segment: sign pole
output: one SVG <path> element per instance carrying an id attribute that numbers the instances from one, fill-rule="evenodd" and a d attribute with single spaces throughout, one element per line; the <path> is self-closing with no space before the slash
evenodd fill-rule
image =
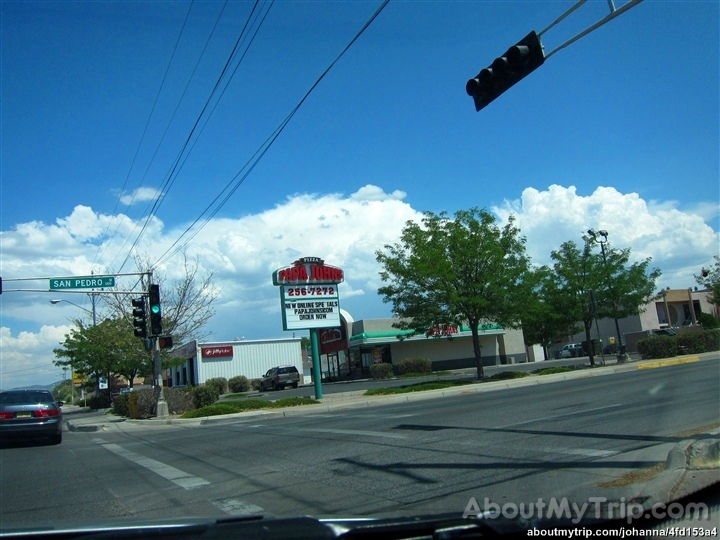
<path id="1" fill-rule="evenodd" d="M 321 380 L 322 376 L 320 364 L 318 330 L 314 328 L 310 329 L 311 347 L 312 360 L 315 395 L 315 399 L 319 400 L 323 397 Z"/>

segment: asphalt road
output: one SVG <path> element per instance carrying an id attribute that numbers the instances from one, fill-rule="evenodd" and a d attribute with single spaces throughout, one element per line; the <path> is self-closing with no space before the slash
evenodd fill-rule
<path id="1" fill-rule="evenodd" d="M 456 512 L 461 515 L 473 498 L 481 506 L 488 501 L 499 504 L 567 496 L 573 498 L 627 495 L 628 490 L 642 492 L 643 483 L 620 487 L 603 487 L 604 483 L 665 460 L 668 450 L 693 431 L 720 425 L 720 377 L 716 360 L 554 383 L 372 407 L 339 409 L 280 418 L 228 418 L 201 425 L 142 425 L 123 423 L 98 433 L 68 432 L 59 447 L 36 443 L 4 443 L 0 449 L 0 522 L 5 526 L 11 523 L 40 525 L 61 520 L 94 521 L 117 517 L 136 519 L 242 515 L 262 512 L 267 515 L 375 515 Z"/>

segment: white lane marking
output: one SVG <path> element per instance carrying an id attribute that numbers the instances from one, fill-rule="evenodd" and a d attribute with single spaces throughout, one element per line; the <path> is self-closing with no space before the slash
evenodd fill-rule
<path id="1" fill-rule="evenodd" d="M 537 418 L 525 421 L 517 422 L 493 427 L 490 429 L 499 429 L 511 427 L 549 420 L 561 418 L 569 416 L 573 416 L 585 413 L 624 406 L 621 404 L 614 404 L 612 405 L 576 411 L 567 413 Z"/>
<path id="2" fill-rule="evenodd" d="M 587 457 L 608 457 L 621 453 L 618 451 L 614 451 L 579 448 L 541 448 L 540 451 L 548 453 L 556 453 L 570 455 L 577 455 Z"/>
<path id="3" fill-rule="evenodd" d="M 313 413 L 305 416 L 305 418 L 368 418 L 367 414 L 336 413 Z M 419 414 L 381 414 L 377 415 L 374 415 L 373 418 L 388 419 L 395 419 L 412 417 L 419 416 Z"/>
<path id="4" fill-rule="evenodd" d="M 569 448 L 547 447 L 532 447 L 532 452 L 539 452 L 551 454 L 560 454 L 577 456 L 592 457 L 600 458 L 613 456 L 621 453 L 621 451 L 602 450 L 585 448 Z M 486 445 L 479 444 L 478 441 L 466 441 L 460 440 L 452 442 L 454 445 L 471 446 L 475 448 L 479 448 Z"/>
<path id="5" fill-rule="evenodd" d="M 403 439 L 407 438 L 405 435 L 389 433 L 379 431 L 357 430 L 342 429 L 322 428 L 305 428 L 291 427 L 287 428 L 274 426 L 258 425 L 245 426 L 247 427 L 254 428 L 263 428 L 270 431 L 297 432 L 307 433 L 309 432 L 326 433 L 342 435 L 356 435 L 372 437 L 379 437 L 395 439 Z"/>
<path id="6" fill-rule="evenodd" d="M 239 516 L 242 515 L 254 515 L 263 513 L 263 508 L 240 500 L 228 498 L 230 499 L 221 499 L 210 501 L 214 505 L 222 511 L 229 515 Z"/>
<path id="7" fill-rule="evenodd" d="M 374 437 L 380 437 L 396 439 L 406 439 L 405 435 L 387 433 L 385 432 L 361 430 L 333 429 L 329 428 L 303 428 L 296 431 L 326 433 L 344 435 L 360 435 Z"/>
<path id="8" fill-rule="evenodd" d="M 125 449 L 118 445 L 113 443 L 108 443 L 100 439 L 93 439 L 94 442 L 98 442 L 104 448 L 149 470 L 187 490 L 211 484 L 207 480 L 190 474 L 176 468 L 155 460 Z"/>

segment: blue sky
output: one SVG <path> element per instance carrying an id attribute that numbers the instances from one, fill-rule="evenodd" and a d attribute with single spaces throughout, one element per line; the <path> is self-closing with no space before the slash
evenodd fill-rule
<path id="1" fill-rule="evenodd" d="M 534 262 L 547 264 L 551 251 L 591 227 L 608 229 L 614 247 L 630 247 L 637 257 L 649 257 L 664 272 L 659 286 L 694 287 L 693 275 L 719 251 L 719 5 L 717 1 L 646 1 L 550 58 L 540 68 L 477 114 L 464 83 L 531 30 L 541 31 L 573 4 L 569 2 L 391 1 L 314 90 L 224 207 L 211 205 L 377 9 L 381 2 L 259 2 L 248 29 L 253 42 L 244 41 L 212 100 L 207 100 L 252 10 L 254 2 L 19 2 L 2 0 L 0 275 L 5 279 L 135 272 L 130 254 L 146 257 L 170 280 L 179 276 L 177 260 L 163 256 L 208 206 L 217 213 L 185 247 L 215 279 L 220 295 L 209 330 L 215 339 L 282 337 L 278 294 L 270 279 L 272 271 L 300 255 L 317 256 L 346 270 L 340 305 L 357 319 L 389 316 L 388 307 L 379 300 L 375 250 L 397 238 L 404 222 L 427 210 L 452 212 L 474 206 L 490 209 L 501 219 L 515 213 Z M 52 350 L 69 329 L 70 319 L 86 314 L 67 302 L 51 306 L 49 299 L 63 298 L 89 308 L 88 296 L 38 292 L 8 292 L 0 296 L 2 349 L 1 386 L 57 381 L 62 372 L 52 366 Z M 590 1 L 542 37 L 546 53 L 609 12 L 607 1 Z M 142 236 L 136 236 L 159 193 L 163 200 Z M 4 282 L 4 288 L 44 288 L 47 282 Z M 189 137 L 191 150 L 180 153 Z"/>

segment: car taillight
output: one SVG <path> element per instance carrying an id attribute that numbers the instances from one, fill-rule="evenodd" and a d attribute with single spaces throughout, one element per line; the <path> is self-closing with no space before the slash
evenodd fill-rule
<path id="1" fill-rule="evenodd" d="M 14 413 L 12 412 L 0 412 L 0 420 L 6 420 L 13 419 L 14 417 Z"/>
<path id="2" fill-rule="evenodd" d="M 43 410 L 38 410 L 34 411 L 34 417 L 39 418 L 43 418 L 59 416 L 60 414 L 60 410 L 58 409 L 41 409 Z"/>

